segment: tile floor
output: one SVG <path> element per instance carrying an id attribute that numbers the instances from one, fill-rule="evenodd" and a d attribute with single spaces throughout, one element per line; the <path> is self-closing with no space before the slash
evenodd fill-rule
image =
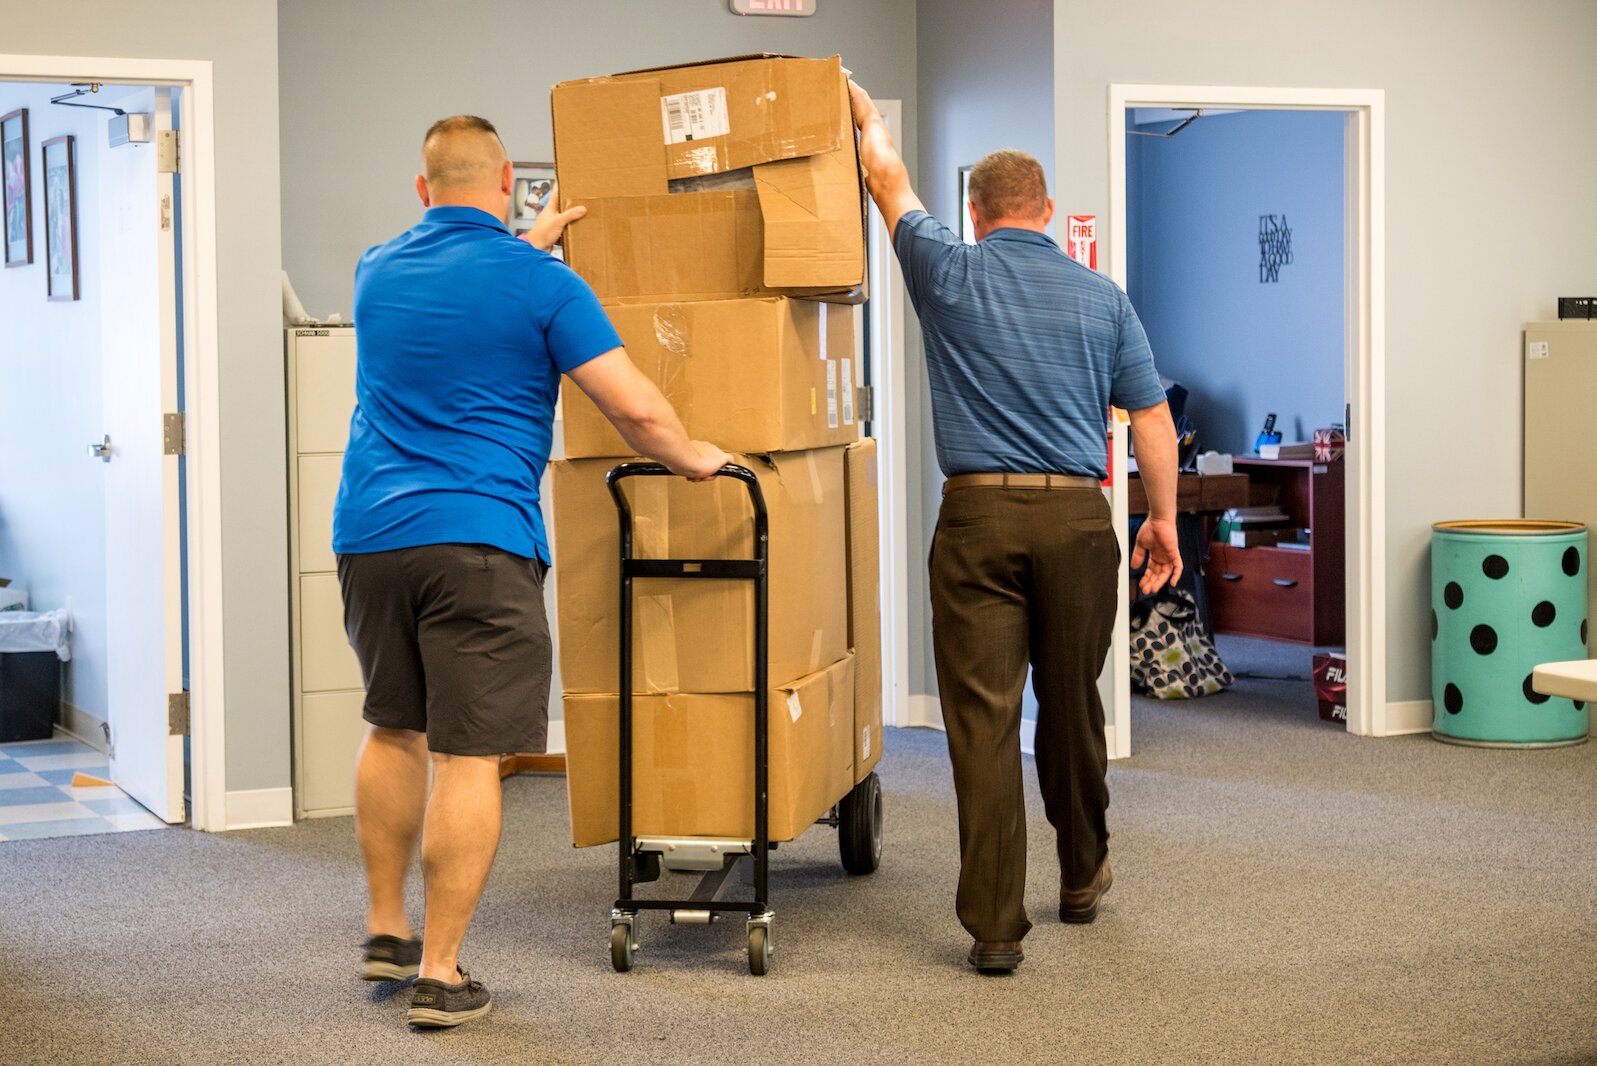
<path id="1" fill-rule="evenodd" d="M 0 744 L 0 841 L 166 828 L 166 824 L 113 785 L 73 787 L 74 774 L 81 773 L 104 780 L 110 779 L 106 756 L 80 741 L 60 736 L 50 740 Z"/>

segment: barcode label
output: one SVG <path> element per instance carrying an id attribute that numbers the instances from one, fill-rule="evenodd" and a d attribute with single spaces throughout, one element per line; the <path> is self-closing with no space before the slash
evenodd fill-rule
<path id="1" fill-rule="evenodd" d="M 828 427 L 834 429 L 839 426 L 838 411 L 838 364 L 834 361 L 827 361 L 827 387 Z"/>
<path id="2" fill-rule="evenodd" d="M 848 426 L 854 425 L 854 397 L 852 359 L 844 358 L 841 362 L 841 376 L 842 380 L 841 395 L 843 425 Z"/>
<path id="3" fill-rule="evenodd" d="M 725 88 L 717 88 L 662 97 L 661 101 L 664 138 L 666 146 L 730 134 Z"/>

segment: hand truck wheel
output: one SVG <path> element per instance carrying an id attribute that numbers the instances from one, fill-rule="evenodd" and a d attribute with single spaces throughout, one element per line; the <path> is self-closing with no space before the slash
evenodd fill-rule
<path id="1" fill-rule="evenodd" d="M 611 961 L 616 972 L 625 973 L 633 968 L 636 945 L 631 924 L 626 922 L 619 921 L 612 924 L 611 943 Z"/>
<path id="2" fill-rule="evenodd" d="M 771 951 L 769 937 L 769 929 L 757 924 L 749 929 L 749 939 L 748 952 L 750 973 L 755 976 L 762 976 L 766 974 L 770 963 Z"/>
<path id="3" fill-rule="evenodd" d="M 842 866 L 849 874 L 862 875 L 873 873 L 879 866 L 882 848 L 883 801 L 879 780 L 875 772 L 871 772 L 838 803 L 839 843 Z"/>

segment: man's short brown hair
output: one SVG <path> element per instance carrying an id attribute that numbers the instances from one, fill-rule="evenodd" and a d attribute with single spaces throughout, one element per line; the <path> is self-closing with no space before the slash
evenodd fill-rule
<path id="1" fill-rule="evenodd" d="M 472 115 L 456 115 L 436 121 L 428 130 L 423 142 L 423 162 L 426 179 L 431 186 L 454 188 L 497 182 L 506 157 L 503 144 L 493 124 L 484 118 Z"/>
<path id="2" fill-rule="evenodd" d="M 1008 218 L 1021 219 L 1040 218 L 1045 212 L 1048 198 L 1045 172 L 1040 163 L 1032 156 L 1019 150 L 1005 149 L 988 154 L 972 168 L 969 183 L 970 199 L 983 219 L 989 222 Z"/>

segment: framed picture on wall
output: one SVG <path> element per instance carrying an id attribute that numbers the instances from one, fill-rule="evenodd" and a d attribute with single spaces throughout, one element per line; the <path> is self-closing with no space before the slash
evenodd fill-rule
<path id="1" fill-rule="evenodd" d="M 7 267 L 26 265 L 32 263 L 31 214 L 31 187 L 28 166 L 28 114 L 26 109 L 18 109 L 0 118 L 0 169 L 3 173 L 4 262 Z"/>
<path id="2" fill-rule="evenodd" d="M 978 243 L 970 216 L 970 177 L 972 166 L 961 166 L 959 170 L 959 215 L 958 232 L 966 244 Z"/>
<path id="3" fill-rule="evenodd" d="M 43 141 L 48 299 L 73 302 L 79 298 L 76 222 L 74 139 L 70 134 Z"/>
<path id="4" fill-rule="evenodd" d="M 515 162 L 509 224 L 512 231 L 519 234 L 528 229 L 541 211 L 549 204 L 555 181 L 555 170 L 553 162 Z"/>

